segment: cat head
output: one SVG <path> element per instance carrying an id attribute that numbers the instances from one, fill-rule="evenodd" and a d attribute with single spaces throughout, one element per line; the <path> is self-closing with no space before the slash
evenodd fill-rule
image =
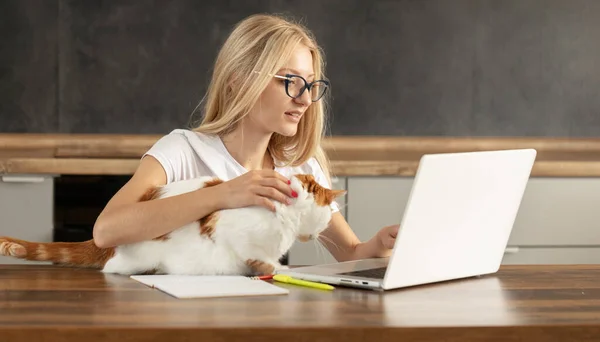
<path id="1" fill-rule="evenodd" d="M 329 189 L 320 185 L 315 179 L 313 175 L 307 174 L 297 174 L 291 179 L 292 187 L 298 194 L 295 204 L 302 213 L 300 226 L 297 238 L 303 242 L 317 238 L 321 232 L 327 228 L 332 215 L 332 211 L 330 206 L 335 199 L 346 194 L 346 190 L 339 190 Z"/>

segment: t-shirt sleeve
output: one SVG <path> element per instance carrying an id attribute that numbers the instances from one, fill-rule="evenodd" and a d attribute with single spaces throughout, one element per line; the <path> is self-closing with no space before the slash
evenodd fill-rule
<path id="1" fill-rule="evenodd" d="M 332 187 L 318 161 L 314 158 L 311 158 L 307 163 L 310 169 L 311 174 L 313 175 L 315 179 L 321 186 L 331 189 Z M 339 211 L 339 207 L 338 203 L 334 200 L 330 206 L 334 213 Z"/>
<path id="2" fill-rule="evenodd" d="M 176 181 L 183 179 L 183 175 L 185 170 L 186 164 L 192 157 L 194 153 L 186 138 L 180 134 L 175 133 L 171 133 L 160 138 L 142 157 L 149 155 L 157 159 L 165 171 L 167 179 L 167 184 Z"/>

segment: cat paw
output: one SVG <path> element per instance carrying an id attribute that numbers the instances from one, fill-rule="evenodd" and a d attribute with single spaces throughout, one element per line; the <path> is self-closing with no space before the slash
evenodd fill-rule
<path id="1" fill-rule="evenodd" d="M 274 270 L 275 270 L 275 266 L 274 265 L 258 260 L 250 259 L 246 261 L 246 264 L 255 274 L 260 275 L 268 275 L 273 274 Z"/>

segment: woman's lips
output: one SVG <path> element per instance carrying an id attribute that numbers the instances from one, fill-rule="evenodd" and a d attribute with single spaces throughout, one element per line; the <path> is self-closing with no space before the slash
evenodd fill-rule
<path id="1" fill-rule="evenodd" d="M 299 121 L 302 116 L 302 114 L 297 112 L 285 112 L 286 116 L 290 119 L 296 122 L 300 122 Z"/>

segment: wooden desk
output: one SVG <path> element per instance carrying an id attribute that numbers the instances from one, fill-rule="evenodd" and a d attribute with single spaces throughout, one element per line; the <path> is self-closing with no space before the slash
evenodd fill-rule
<path id="1" fill-rule="evenodd" d="M 600 340 L 600 266 L 505 266 L 495 275 L 392 291 L 386 293 L 338 288 L 332 292 L 281 284 L 292 291 L 289 295 L 267 297 L 179 300 L 124 277 L 104 274 L 91 270 L 57 268 L 50 266 L 26 266 L 0 265 L 0 341 L 14 342 L 49 341 L 227 341 L 237 340 L 250 341 L 476 341 L 583 341 Z"/>

